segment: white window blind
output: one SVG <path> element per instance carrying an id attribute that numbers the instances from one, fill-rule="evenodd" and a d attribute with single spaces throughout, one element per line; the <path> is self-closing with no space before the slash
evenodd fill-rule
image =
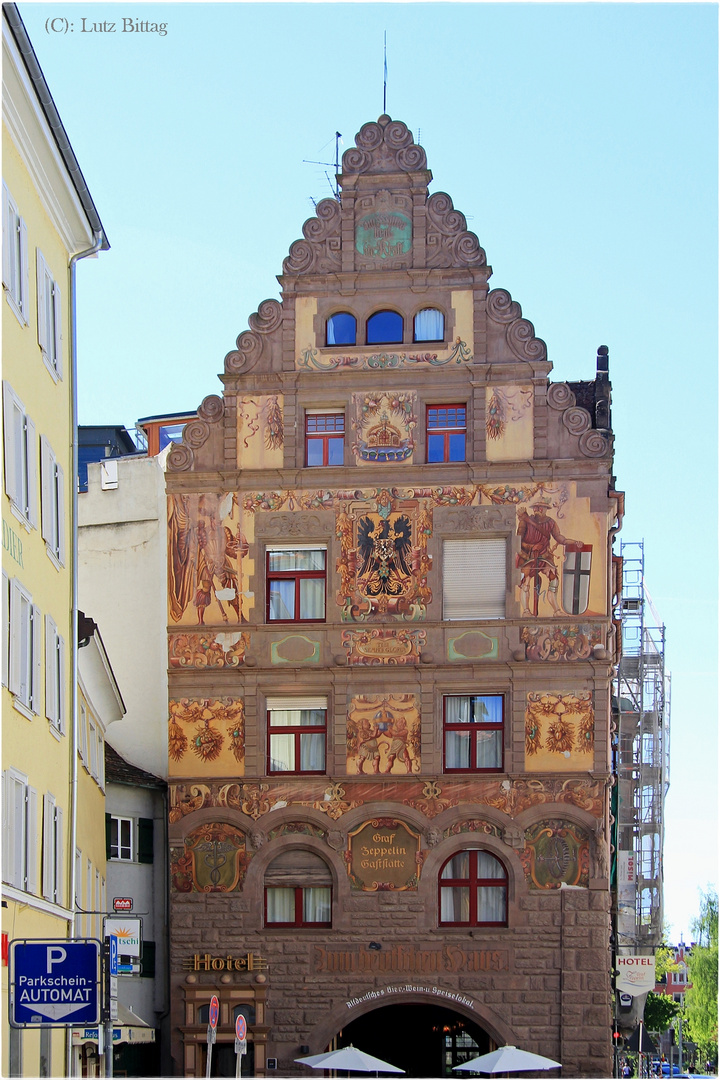
<path id="1" fill-rule="evenodd" d="M 10 580 L 4 569 L 2 572 L 2 686 L 8 686 L 9 670 L 10 617 L 9 608 Z"/>
<path id="2" fill-rule="evenodd" d="M 42 863 L 42 894 L 45 899 L 54 900 L 55 894 L 55 858 L 56 838 L 55 815 L 56 805 L 54 796 L 48 793 L 43 796 L 43 840 Z"/>
<path id="3" fill-rule="evenodd" d="M 61 334 L 61 306 L 60 289 L 55 281 L 43 256 L 38 248 L 37 253 L 37 302 L 38 324 L 38 343 L 42 351 L 43 358 L 52 375 L 57 378 L 62 377 Z"/>
<path id="4" fill-rule="evenodd" d="M 445 540 L 443 547 L 443 619 L 448 620 L 470 620 L 499 619 L 505 617 L 507 544 L 505 538 L 482 538 L 463 540 Z"/>
<path id="5" fill-rule="evenodd" d="M 42 435 L 40 440 L 41 460 L 41 533 L 50 550 L 60 563 L 64 565 L 65 551 L 64 474 L 48 440 Z"/>
<path id="6" fill-rule="evenodd" d="M 45 715 L 55 726 L 60 732 L 65 733 L 65 643 L 50 615 L 45 615 Z"/>
<path id="7" fill-rule="evenodd" d="M 266 699 L 266 707 L 268 711 L 279 710 L 312 710 L 327 709 L 327 696 L 303 697 L 294 697 L 290 696 L 284 697 L 273 696 Z"/>

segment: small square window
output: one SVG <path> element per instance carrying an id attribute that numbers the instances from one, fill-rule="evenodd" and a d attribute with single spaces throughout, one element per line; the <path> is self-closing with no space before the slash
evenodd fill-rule
<path id="1" fill-rule="evenodd" d="M 345 418 L 343 413 L 315 413 L 307 412 L 306 417 L 306 466 L 311 467 L 334 466 L 342 466 L 344 461 L 344 444 Z"/>
<path id="2" fill-rule="evenodd" d="M 466 405 L 454 404 L 453 405 L 427 406 L 427 463 L 452 462 L 462 462 L 466 460 Z"/>
<path id="3" fill-rule="evenodd" d="M 267 551 L 267 622 L 300 622 L 325 621 L 326 576 L 326 550 L 322 548 L 276 549 Z"/>
<path id="4" fill-rule="evenodd" d="M 321 774 L 325 772 L 327 711 L 326 706 L 315 700 L 288 700 L 285 709 L 281 700 L 272 699 L 268 708 L 268 773 Z"/>
<path id="5" fill-rule="evenodd" d="M 444 772 L 496 772 L 502 770 L 503 762 L 504 701 L 501 695 L 471 695 L 465 696 L 448 696 L 444 698 Z"/>

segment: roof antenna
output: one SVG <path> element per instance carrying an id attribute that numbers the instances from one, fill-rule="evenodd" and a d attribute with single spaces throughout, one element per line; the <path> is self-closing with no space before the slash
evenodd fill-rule
<path id="1" fill-rule="evenodd" d="M 335 158 L 334 162 L 316 161 L 308 159 L 302 159 L 304 163 L 311 163 L 323 165 L 330 167 L 334 166 L 336 178 L 334 188 L 326 172 L 325 174 L 334 196 L 338 202 L 340 201 L 339 186 L 337 175 L 339 172 L 339 148 L 342 138 L 341 132 L 335 131 Z"/>
<path id="2" fill-rule="evenodd" d="M 387 115 L 387 107 L 386 103 L 387 93 L 387 32 L 384 30 L 384 61 L 383 84 L 383 114 Z"/>

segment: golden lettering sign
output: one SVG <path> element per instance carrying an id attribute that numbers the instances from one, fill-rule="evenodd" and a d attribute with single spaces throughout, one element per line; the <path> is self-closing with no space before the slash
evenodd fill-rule
<path id="1" fill-rule="evenodd" d="M 267 969 L 268 964 L 266 959 L 254 953 L 250 952 L 243 956 L 234 957 L 230 954 L 223 956 L 212 956 L 208 953 L 202 954 L 195 954 L 183 961 L 183 968 L 195 971 L 244 971 L 259 971 Z"/>
<path id="2" fill-rule="evenodd" d="M 353 888 L 368 891 L 416 889 L 421 866 L 420 847 L 420 836 L 412 831 L 403 823 L 393 818 L 378 818 L 364 824 L 357 830 L 349 834 L 348 873 Z"/>

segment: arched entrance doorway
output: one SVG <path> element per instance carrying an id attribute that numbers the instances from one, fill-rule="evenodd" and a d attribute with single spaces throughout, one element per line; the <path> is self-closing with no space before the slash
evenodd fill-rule
<path id="1" fill-rule="evenodd" d="M 489 1035 L 476 1023 L 465 1016 L 439 1005 L 420 1003 L 405 1003 L 380 1007 L 368 1012 L 347 1024 L 338 1034 L 336 1041 L 338 1047 L 352 1045 L 404 1069 L 408 1078 L 441 1077 L 452 1076 L 452 1067 L 493 1049 Z"/>

